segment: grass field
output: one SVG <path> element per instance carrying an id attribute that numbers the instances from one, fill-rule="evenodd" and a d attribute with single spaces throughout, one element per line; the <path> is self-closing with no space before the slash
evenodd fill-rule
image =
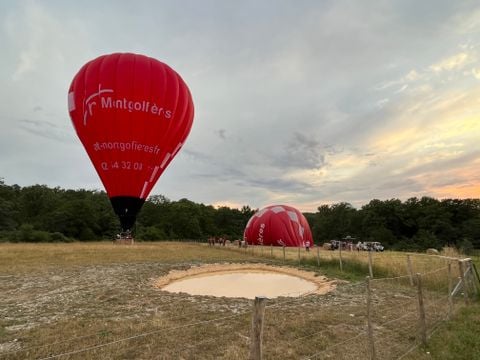
<path id="1" fill-rule="evenodd" d="M 366 316 L 365 277 L 368 273 L 368 253 L 342 253 L 343 271 L 339 271 L 338 252 L 321 251 L 319 267 L 316 251 L 298 253 L 297 249 L 287 249 L 284 262 L 282 249 L 259 248 L 249 249 L 210 247 L 204 244 L 171 242 L 140 243 L 130 246 L 102 243 L 44 244 L 0 244 L 0 358 L 11 359 L 241 359 L 248 358 L 252 301 L 240 298 L 220 298 L 163 292 L 153 286 L 155 280 L 173 270 L 180 270 L 207 263 L 236 263 L 255 262 L 304 268 L 339 280 L 335 291 L 326 295 L 310 295 L 298 298 L 280 298 L 268 300 L 265 315 L 264 342 L 264 359 L 328 358 L 351 359 L 369 358 L 365 332 Z M 480 309 L 477 303 L 465 308 L 461 296 L 454 300 L 454 320 L 444 324 L 443 319 L 448 309 L 446 259 L 412 254 L 413 271 L 424 274 L 427 326 L 434 331 L 427 349 L 413 349 L 404 359 L 474 359 L 480 352 L 475 340 L 480 333 L 478 325 Z M 405 253 L 374 253 L 374 279 L 372 283 L 374 308 L 373 315 L 376 353 L 379 359 L 398 358 L 414 346 L 416 341 L 416 288 L 409 284 Z M 453 268 L 452 278 L 458 277 L 458 269 Z M 464 343 L 469 346 L 461 352 L 457 351 Z"/>

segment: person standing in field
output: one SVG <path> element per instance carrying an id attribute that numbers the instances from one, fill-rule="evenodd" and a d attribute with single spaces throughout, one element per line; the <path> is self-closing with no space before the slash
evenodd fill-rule
<path id="1" fill-rule="evenodd" d="M 310 246 L 310 241 L 307 240 L 305 244 L 306 251 L 309 252 Z"/>

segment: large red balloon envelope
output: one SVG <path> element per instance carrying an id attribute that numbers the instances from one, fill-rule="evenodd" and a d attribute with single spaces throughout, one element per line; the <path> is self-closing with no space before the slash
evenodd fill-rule
<path id="1" fill-rule="evenodd" d="M 298 210 L 290 206 L 284 205 L 273 205 L 264 208 L 254 214 L 248 222 L 244 231 L 244 238 L 248 244 L 254 245 L 281 246 L 297 247 L 302 246 L 307 246 L 307 241 L 311 247 L 313 244 L 312 234 L 308 222 L 302 213 Z"/>
<path id="2" fill-rule="evenodd" d="M 113 206 L 115 213 L 119 216 L 123 230 L 131 229 L 135 222 L 136 216 L 157 180 L 181 148 L 192 127 L 194 109 L 190 91 L 180 76 L 169 66 L 155 59 L 141 55 L 126 53 L 116 53 L 99 57 L 84 65 L 75 76 L 69 89 L 68 102 L 69 111 L 74 127 L 104 185 Z"/>

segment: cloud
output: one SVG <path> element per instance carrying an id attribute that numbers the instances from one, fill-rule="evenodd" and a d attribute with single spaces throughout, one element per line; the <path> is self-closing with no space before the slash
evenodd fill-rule
<path id="1" fill-rule="evenodd" d="M 24 31 L 28 31 L 28 36 L 25 36 L 25 44 L 19 52 L 15 71 L 12 75 L 14 80 L 19 80 L 27 74 L 39 70 L 40 61 L 48 52 L 51 48 L 52 40 L 59 38 L 50 36 L 56 31 L 61 38 L 60 26 L 44 8 L 30 1 L 24 8 Z M 12 40 L 18 37 L 17 32 L 20 24 L 14 24 L 13 15 L 10 19 L 9 29 Z"/>
<path id="2" fill-rule="evenodd" d="M 421 77 L 420 76 L 416 70 L 412 70 L 404 77 L 405 81 L 410 82 L 412 82 L 417 80 Z"/>
<path id="3" fill-rule="evenodd" d="M 401 91 L 396 91 L 397 93 L 402 91 L 406 89 L 410 83 L 414 82 L 420 79 L 421 75 L 414 69 L 408 72 L 408 73 L 397 80 L 394 80 L 379 84 L 374 87 L 375 90 L 379 91 L 388 89 L 392 87 L 400 87 Z"/>
<path id="4" fill-rule="evenodd" d="M 72 73 L 72 69 L 81 64 L 78 59 L 86 59 L 93 54 L 88 43 L 88 35 L 82 23 L 76 18 L 71 16 L 71 11 L 62 11 L 62 7 L 51 7 L 46 4 L 30 1 L 18 3 L 15 7 L 5 10 L 5 26 L 4 41 L 11 48 L 7 59 L 15 65 L 10 76 L 14 84 L 22 84 L 36 78 L 36 86 L 40 86 L 49 81 L 54 83 L 60 80 L 63 84 L 66 80 L 61 77 Z"/>
<path id="5" fill-rule="evenodd" d="M 34 135 L 54 140 L 68 143 L 72 140 L 71 131 L 67 131 L 65 127 L 61 127 L 53 123 L 42 121 L 30 120 L 24 119 L 18 121 L 18 125 L 21 129 Z"/>
<path id="6" fill-rule="evenodd" d="M 312 136 L 307 135 L 300 132 L 294 132 L 280 155 L 276 157 L 276 165 L 286 168 L 304 168 L 309 169 L 316 168 L 320 168 L 325 165 L 325 146 L 322 144 Z"/>
<path id="7" fill-rule="evenodd" d="M 401 86 L 402 87 L 395 91 L 396 95 L 397 94 L 404 92 L 408 87 L 408 84 L 405 84 Z"/>
<path id="8" fill-rule="evenodd" d="M 471 71 L 473 76 L 477 79 L 480 80 L 480 69 L 476 68 L 473 68 Z"/>
<path id="9" fill-rule="evenodd" d="M 474 8 L 467 11 L 463 12 L 454 15 L 456 21 L 457 27 L 456 31 L 461 34 L 470 34 L 478 32 L 478 29 L 480 29 L 480 9 Z"/>
<path id="10" fill-rule="evenodd" d="M 454 55 L 442 60 L 439 62 L 430 66 L 430 68 L 433 72 L 438 73 L 445 71 L 449 71 L 462 69 L 470 61 L 468 53 L 462 52 L 461 53 Z"/>
<path id="11" fill-rule="evenodd" d="M 225 140 L 226 138 L 226 130 L 224 129 L 220 129 L 214 132 L 218 135 L 218 136 L 220 139 Z"/>

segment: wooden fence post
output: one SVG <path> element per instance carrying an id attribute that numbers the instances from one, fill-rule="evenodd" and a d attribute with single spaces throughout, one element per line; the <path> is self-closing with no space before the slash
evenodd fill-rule
<path id="1" fill-rule="evenodd" d="M 299 264 L 301 260 L 300 257 L 300 246 L 298 246 L 298 260 Z"/>
<path id="2" fill-rule="evenodd" d="M 373 278 L 373 274 L 372 261 L 372 251 L 368 251 L 368 256 L 369 270 L 370 278 Z"/>
<path id="3" fill-rule="evenodd" d="M 468 287 L 465 280 L 464 272 L 463 261 L 462 260 L 458 260 L 458 264 L 461 281 L 463 287 L 464 301 L 467 306 L 468 303 Z"/>
<path id="4" fill-rule="evenodd" d="M 255 297 L 254 304 L 252 319 L 251 337 L 250 350 L 250 360 L 262 360 L 262 343 L 263 327 L 264 319 L 265 305 L 267 298 L 265 297 Z"/>
<path id="5" fill-rule="evenodd" d="M 472 260 L 470 264 L 471 268 L 471 271 L 472 279 L 475 289 L 475 295 L 478 296 L 478 292 L 480 289 L 479 287 L 480 283 L 480 277 L 475 264 Z"/>
<path id="6" fill-rule="evenodd" d="M 409 276 L 410 281 L 410 285 L 413 286 L 414 284 L 413 275 L 413 271 L 412 266 L 411 259 L 409 254 L 407 254 L 407 268 Z"/>
<path id="7" fill-rule="evenodd" d="M 426 346 L 427 342 L 427 336 L 426 321 L 424 304 L 422 287 L 421 276 L 418 272 L 416 276 L 418 295 L 418 301 L 419 307 L 418 305 L 419 315 L 419 323 L 420 339 L 423 346 Z"/>
<path id="8" fill-rule="evenodd" d="M 283 261 L 284 263 L 286 259 L 285 248 L 285 244 L 283 247 Z"/>
<path id="9" fill-rule="evenodd" d="M 319 246 L 317 246 L 317 265 L 319 268 L 320 264 L 320 257 L 319 250 Z"/>
<path id="10" fill-rule="evenodd" d="M 477 283 L 476 285 L 473 263 L 472 259 L 468 259 L 467 264 L 468 262 L 469 274 L 469 278 L 472 290 L 473 295 L 476 297 L 478 294 Z"/>
<path id="11" fill-rule="evenodd" d="M 272 259 L 273 257 L 273 244 L 271 244 L 270 247 L 270 253 Z"/>
<path id="12" fill-rule="evenodd" d="M 343 268 L 342 253 L 342 242 L 340 242 L 339 247 L 339 260 L 340 268 L 341 272 L 343 272 Z"/>
<path id="13" fill-rule="evenodd" d="M 367 293 L 367 313 L 368 341 L 369 345 L 370 357 L 371 360 L 376 360 L 374 341 L 373 333 L 372 318 L 371 292 L 370 279 L 372 279 L 368 276 L 366 277 Z"/>
<path id="14" fill-rule="evenodd" d="M 448 265 L 448 312 L 448 319 L 450 319 L 453 313 L 453 297 L 452 293 L 453 289 L 453 281 L 452 274 L 451 263 L 449 260 Z"/>
<path id="15" fill-rule="evenodd" d="M 478 273 L 477 268 L 476 269 L 475 263 L 472 262 L 472 264 L 474 275 L 474 280 L 477 285 L 477 282 L 480 283 L 480 277 Z"/>

